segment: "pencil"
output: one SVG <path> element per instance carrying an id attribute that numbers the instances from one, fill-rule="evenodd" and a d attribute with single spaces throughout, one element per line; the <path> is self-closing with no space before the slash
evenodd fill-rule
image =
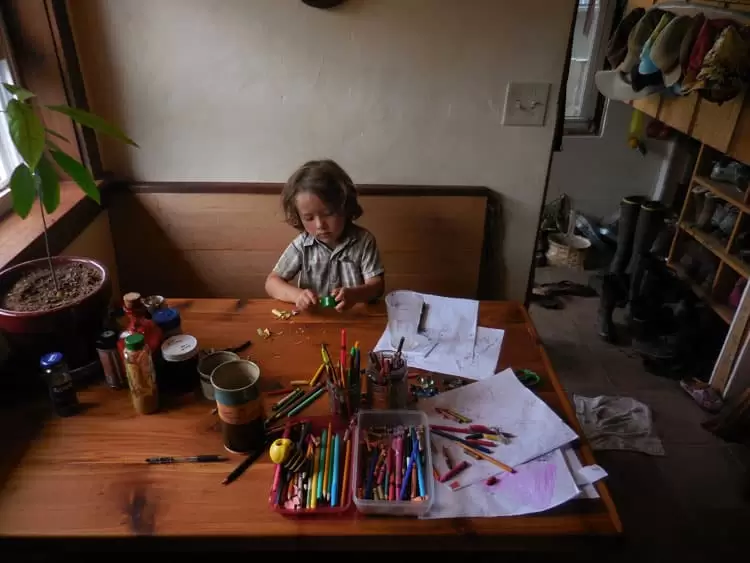
<path id="1" fill-rule="evenodd" d="M 463 443 L 458 443 L 464 450 L 473 454 L 493 464 L 502 469 L 511 473 L 516 473 L 515 469 L 484 453 L 472 447 L 464 445 Z"/>
<path id="2" fill-rule="evenodd" d="M 327 432 L 327 440 L 324 466 L 323 479 L 323 498 L 330 499 L 329 482 L 329 475 L 332 452 L 332 426 L 329 421 Z"/>
<path id="3" fill-rule="evenodd" d="M 292 417 L 294 416 L 306 408 L 314 402 L 326 391 L 325 387 L 319 386 L 321 387 L 314 388 L 309 395 L 308 395 L 294 406 L 293 408 L 286 413 L 286 417 Z"/>
<path id="4" fill-rule="evenodd" d="M 323 429 L 323 430 L 320 442 L 320 451 L 317 475 L 316 496 L 318 500 L 322 500 L 323 498 L 324 471 L 326 455 L 327 435 L 327 429 Z"/>
<path id="5" fill-rule="evenodd" d="M 351 451 L 351 437 L 349 436 L 346 440 L 346 446 L 345 451 L 343 473 L 343 477 L 341 487 L 341 503 L 342 507 L 346 502 L 347 494 L 347 484 L 349 477 L 349 467 Z"/>
<path id="6" fill-rule="evenodd" d="M 334 438 L 333 444 L 332 474 L 330 492 L 330 506 L 335 508 L 338 504 L 340 472 L 339 468 L 340 464 L 340 435 L 337 433 Z"/>
<path id="7" fill-rule="evenodd" d="M 313 471 L 311 488 L 308 494 L 311 509 L 315 509 L 317 505 L 318 477 L 320 461 L 319 462 L 320 452 L 320 446 L 315 446 L 313 457 Z"/>
<path id="8" fill-rule="evenodd" d="M 309 386 L 311 387 L 315 385 L 326 366 L 325 362 L 320 365 L 314 376 L 309 382 Z"/>

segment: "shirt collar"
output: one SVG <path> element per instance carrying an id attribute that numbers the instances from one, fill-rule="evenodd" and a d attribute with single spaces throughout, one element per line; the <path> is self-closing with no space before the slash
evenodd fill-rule
<path id="1" fill-rule="evenodd" d="M 356 230 L 350 228 L 342 241 L 336 247 L 330 251 L 333 252 L 340 251 L 349 246 L 352 242 L 356 240 L 357 236 Z M 304 247 L 310 247 L 317 243 L 325 248 L 329 248 L 325 244 L 321 242 L 315 237 L 304 231 L 304 238 L 302 243 Z"/>

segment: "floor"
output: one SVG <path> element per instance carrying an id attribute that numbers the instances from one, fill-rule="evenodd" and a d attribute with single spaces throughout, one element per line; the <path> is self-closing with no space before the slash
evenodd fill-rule
<path id="1" fill-rule="evenodd" d="M 667 454 L 663 457 L 619 451 L 596 452 L 597 461 L 609 474 L 608 483 L 624 525 L 626 538 L 620 554 L 601 560 L 682 561 L 734 558 L 741 554 L 746 561 L 748 552 L 746 535 L 750 530 L 750 501 L 745 495 L 750 462 L 750 454 L 745 447 L 724 442 L 701 427 L 701 422 L 708 417 L 678 385 L 676 381 L 652 375 L 644 370 L 640 359 L 629 350 L 603 342 L 595 331 L 598 298 L 564 297 L 565 308 L 561 310 L 545 309 L 532 303 L 530 312 L 552 362 L 567 392 L 592 397 L 600 395 L 622 395 L 636 398 L 651 407 L 657 434 L 662 440 Z M 539 268 L 535 278 L 537 283 L 566 279 L 587 284 L 586 273 L 552 268 Z M 621 309 L 615 317 L 615 322 L 623 322 Z"/>

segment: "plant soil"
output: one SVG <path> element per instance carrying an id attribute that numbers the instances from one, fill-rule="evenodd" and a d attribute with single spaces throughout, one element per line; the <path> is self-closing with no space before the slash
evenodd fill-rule
<path id="1" fill-rule="evenodd" d="M 56 288 L 48 267 L 42 267 L 27 271 L 13 284 L 8 292 L 2 296 L 0 307 L 9 311 L 22 312 L 42 312 L 52 310 L 77 301 L 91 294 L 101 285 L 102 277 L 100 270 L 91 267 L 84 263 L 69 263 L 54 266 L 59 288 L 59 293 Z"/>

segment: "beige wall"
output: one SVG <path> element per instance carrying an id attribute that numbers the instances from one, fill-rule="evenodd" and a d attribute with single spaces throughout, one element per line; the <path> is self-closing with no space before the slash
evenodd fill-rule
<path id="1" fill-rule="evenodd" d="M 332 11 L 314 9 L 297 0 L 76 0 L 69 3 L 91 109 L 119 122 L 142 147 L 138 151 L 103 142 L 104 164 L 115 173 L 146 181 L 284 181 L 297 165 L 310 158 L 333 157 L 360 183 L 488 186 L 502 197 L 502 240 L 497 241 L 508 277 L 497 281 L 499 294 L 522 300 L 528 276 L 553 135 L 555 109 L 574 4 L 571 0 L 351 0 Z M 550 110 L 544 127 L 513 128 L 500 125 L 506 87 L 509 80 L 552 82 Z"/>
<path id="2" fill-rule="evenodd" d="M 113 300 L 118 301 L 120 297 L 119 279 L 112 237 L 108 211 L 102 211 L 91 224 L 86 227 L 76 239 L 71 242 L 59 255 L 78 256 L 99 260 L 109 271 L 112 281 Z"/>

